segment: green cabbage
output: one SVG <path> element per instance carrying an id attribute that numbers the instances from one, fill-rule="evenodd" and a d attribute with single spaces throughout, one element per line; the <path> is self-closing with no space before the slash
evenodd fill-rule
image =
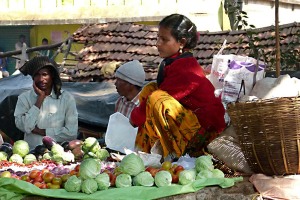
<path id="1" fill-rule="evenodd" d="M 145 166 L 143 160 L 137 155 L 133 153 L 130 154 L 125 156 L 122 160 L 120 164 L 120 168 L 123 173 L 128 174 L 132 176 L 135 176 L 139 174 L 140 172 L 145 171 Z"/>
<path id="2" fill-rule="evenodd" d="M 224 173 L 220 170 L 219 169 L 216 169 L 212 170 L 212 172 L 213 176 L 211 177 L 216 178 L 224 178 L 225 177 Z"/>
<path id="3" fill-rule="evenodd" d="M 110 155 L 108 151 L 105 149 L 99 149 L 95 154 L 97 158 L 101 160 L 102 161 L 106 160 Z"/>
<path id="4" fill-rule="evenodd" d="M 198 173 L 203 170 L 208 170 L 212 171 L 214 168 L 213 161 L 212 163 L 212 158 L 210 156 L 206 156 L 205 155 L 198 157 L 195 162 L 195 168 Z"/>
<path id="5" fill-rule="evenodd" d="M 64 187 L 66 191 L 71 192 L 79 192 L 81 190 L 81 186 L 82 180 L 75 175 L 72 175 L 72 176 L 68 178 L 66 182 L 64 183 Z"/>
<path id="6" fill-rule="evenodd" d="M 4 160 L 7 161 L 8 155 L 6 152 L 2 151 L 0 151 L 0 161 Z"/>
<path id="7" fill-rule="evenodd" d="M 158 172 L 157 172 L 154 178 L 155 185 L 158 187 L 168 186 L 171 185 L 172 181 L 172 176 L 170 172 L 168 171 L 163 170 Z"/>
<path id="8" fill-rule="evenodd" d="M 89 137 L 85 139 L 82 146 L 82 150 L 86 153 L 91 152 L 95 154 L 95 153 L 101 149 L 101 147 L 97 139 L 93 137 Z"/>
<path id="9" fill-rule="evenodd" d="M 13 154 L 17 154 L 21 156 L 22 158 L 29 153 L 29 146 L 27 142 L 23 140 L 19 140 L 15 142 L 12 148 L 13 152 Z"/>
<path id="10" fill-rule="evenodd" d="M 29 164 L 33 162 L 37 161 L 36 156 L 33 154 L 27 154 L 24 158 L 24 164 Z"/>
<path id="11" fill-rule="evenodd" d="M 23 163 L 23 158 L 18 154 L 14 154 L 10 157 L 9 161 L 11 162 L 15 162 L 20 164 Z"/>
<path id="12" fill-rule="evenodd" d="M 101 166 L 100 162 L 99 162 L 92 158 L 88 158 L 88 159 L 83 160 L 80 165 L 79 173 L 81 178 L 85 179 L 94 178 L 99 174 L 100 174 Z"/>
<path id="13" fill-rule="evenodd" d="M 196 170 L 194 169 L 190 169 L 188 170 L 184 170 L 179 173 L 179 182 L 181 185 L 185 185 L 190 183 L 194 181 L 195 181 L 196 177 Z"/>
<path id="14" fill-rule="evenodd" d="M 108 174 L 106 173 L 100 173 L 102 174 L 98 174 L 95 179 L 98 185 L 98 190 L 105 190 L 109 188 L 110 186 L 110 178 Z"/>
<path id="15" fill-rule="evenodd" d="M 96 192 L 98 188 L 98 186 L 96 180 L 89 178 L 91 179 L 87 179 L 82 182 L 81 188 L 82 192 L 86 193 L 87 194 L 91 194 Z"/>
<path id="16" fill-rule="evenodd" d="M 203 170 L 201 171 L 197 174 L 196 179 L 211 178 L 213 177 L 213 175 L 212 171 L 208 170 Z"/>
<path id="17" fill-rule="evenodd" d="M 130 175 L 128 174 L 119 174 L 116 178 L 116 187 L 119 188 L 128 187 L 132 186 L 132 179 Z"/>
<path id="18" fill-rule="evenodd" d="M 43 155 L 42 159 L 45 160 L 52 160 L 53 154 L 51 152 L 47 152 Z"/>
<path id="19" fill-rule="evenodd" d="M 62 157 L 62 156 L 64 152 L 64 148 L 60 145 L 56 143 L 52 145 L 54 146 L 51 147 L 51 151 L 53 155 L 57 155 Z"/>
<path id="20" fill-rule="evenodd" d="M 63 158 L 64 163 L 74 162 L 75 161 L 75 157 L 73 153 L 70 151 L 66 152 L 63 152 L 62 156 Z"/>
<path id="21" fill-rule="evenodd" d="M 145 171 L 138 174 L 138 175 L 133 178 L 133 185 L 138 186 L 153 186 L 154 182 L 154 179 L 150 173 L 151 172 Z"/>

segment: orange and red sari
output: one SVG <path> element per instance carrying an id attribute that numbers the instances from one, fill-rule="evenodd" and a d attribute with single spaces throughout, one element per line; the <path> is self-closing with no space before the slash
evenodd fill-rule
<path id="1" fill-rule="evenodd" d="M 197 156 L 202 154 L 202 149 L 206 142 L 211 140 L 216 137 L 216 134 L 210 134 L 202 133 L 201 125 L 199 123 L 196 115 L 192 111 L 185 108 L 175 99 L 165 91 L 158 89 L 156 83 L 152 82 L 145 86 L 141 92 L 139 97 L 141 102 L 147 98 L 146 105 L 146 120 L 143 126 L 140 126 L 138 132 L 136 139 L 136 148 L 146 152 L 150 152 L 151 148 L 158 139 L 161 144 L 163 152 L 163 158 L 171 154 L 175 155 L 179 157 L 185 153 L 189 153 L 191 155 Z"/>

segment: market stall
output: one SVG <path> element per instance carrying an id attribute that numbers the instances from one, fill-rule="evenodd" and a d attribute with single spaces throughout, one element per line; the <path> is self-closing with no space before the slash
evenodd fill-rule
<path id="1" fill-rule="evenodd" d="M 16 141 L 13 147 L 4 142 L 0 147 L 1 151 L 1 160 L 0 197 L 5 196 L 5 199 L 21 199 L 27 196 L 34 196 L 69 199 L 155 199 L 175 195 L 196 192 L 208 186 L 217 186 L 221 188 L 228 188 L 243 180 L 240 176 L 226 178 L 224 173 L 215 167 L 211 157 L 206 155 L 195 158 L 182 157 L 175 164 L 168 161 L 161 163 L 157 160 L 154 160 L 150 154 L 145 157 L 145 155 L 130 153 L 113 159 L 106 149 L 100 146 L 97 142 L 96 138 L 89 137 L 83 141 L 71 141 L 61 145 L 45 136 L 43 140 L 43 145 L 38 145 L 33 151 L 29 151 L 28 144 L 22 140 Z M 148 161 L 153 159 L 153 163 Z"/>

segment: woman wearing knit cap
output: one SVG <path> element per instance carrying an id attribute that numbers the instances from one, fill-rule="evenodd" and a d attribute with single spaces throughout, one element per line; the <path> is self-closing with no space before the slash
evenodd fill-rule
<path id="1" fill-rule="evenodd" d="M 33 87 L 32 89 L 21 94 L 18 98 L 14 115 L 17 128 L 24 132 L 24 140 L 28 142 L 31 149 L 37 145 L 42 144 L 42 140 L 43 136 L 49 136 L 58 142 L 69 141 L 77 138 L 78 126 L 78 114 L 74 97 L 66 91 L 61 90 L 62 83 L 59 74 L 59 70 L 57 64 L 52 60 L 45 56 L 39 56 L 41 57 L 36 57 L 30 60 L 21 67 L 20 70 L 23 74 L 32 76 L 33 82 Z"/>
<path id="2" fill-rule="evenodd" d="M 159 55 L 163 60 L 160 64 L 156 83 L 153 82 L 146 85 L 141 92 L 139 96 L 141 104 L 132 111 L 130 119 L 131 125 L 139 127 L 135 143 L 136 149 L 149 153 L 153 146 L 161 146 L 163 158 L 179 157 L 187 153 L 191 156 L 195 157 L 203 154 L 202 149 L 226 127 L 224 118 L 225 110 L 220 99 L 215 97 L 214 92 L 214 87 L 206 77 L 201 67 L 191 51 L 197 44 L 198 35 L 196 26 L 186 16 L 178 14 L 173 14 L 164 18 L 159 24 L 158 35 L 156 44 Z"/>
<path id="3" fill-rule="evenodd" d="M 139 105 L 139 100 L 138 95 L 145 82 L 145 74 L 144 69 L 142 65 L 139 61 L 135 60 L 133 60 L 122 65 L 118 68 L 115 74 L 116 80 L 115 84 L 117 91 L 118 92 L 120 96 L 116 102 L 115 107 L 115 112 L 119 112 L 121 113 L 128 118 L 130 118 L 131 111 L 137 106 Z"/>

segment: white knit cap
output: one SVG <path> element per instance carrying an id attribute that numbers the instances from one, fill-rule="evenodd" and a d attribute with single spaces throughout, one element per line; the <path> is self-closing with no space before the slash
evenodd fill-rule
<path id="1" fill-rule="evenodd" d="M 143 67 L 141 63 L 137 60 L 133 60 L 122 65 L 118 68 L 115 74 L 116 77 L 126 81 L 134 85 L 142 87 L 144 85 L 145 79 L 145 72 Z"/>

